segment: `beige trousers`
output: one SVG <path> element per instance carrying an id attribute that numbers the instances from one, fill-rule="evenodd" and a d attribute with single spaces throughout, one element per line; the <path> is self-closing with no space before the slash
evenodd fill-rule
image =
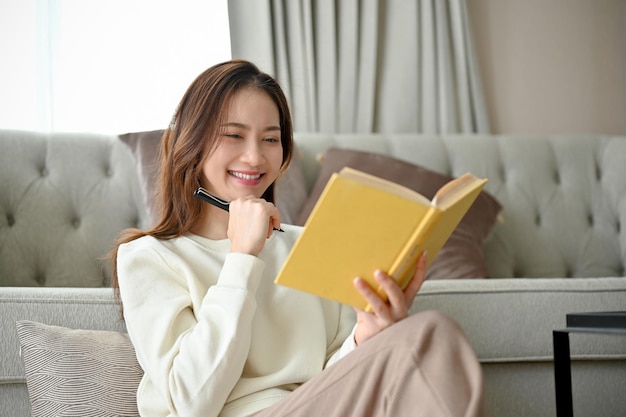
<path id="1" fill-rule="evenodd" d="M 422 416 L 427 417 L 446 416 L 482 416 L 482 372 L 477 359 L 461 328 L 453 320 L 435 310 L 415 314 L 391 326 L 358 347 L 352 352 L 294 391 L 290 396 L 270 407 L 254 414 L 255 417 L 306 416 L 336 417 L 363 416 L 389 417 Z"/>

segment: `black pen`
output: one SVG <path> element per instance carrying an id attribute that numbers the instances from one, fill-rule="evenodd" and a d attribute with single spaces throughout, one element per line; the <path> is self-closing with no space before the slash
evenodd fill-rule
<path id="1" fill-rule="evenodd" d="M 210 193 L 205 189 L 200 187 L 194 192 L 194 196 L 210 204 L 223 210 L 228 212 L 229 208 L 230 202 L 222 199 Z M 273 228 L 274 231 L 284 232 L 284 230 L 278 228 Z"/>

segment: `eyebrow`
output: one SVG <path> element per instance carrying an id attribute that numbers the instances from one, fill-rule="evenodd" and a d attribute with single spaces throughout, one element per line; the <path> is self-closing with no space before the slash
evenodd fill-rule
<path id="1" fill-rule="evenodd" d="M 250 130 L 250 126 L 241 123 L 233 122 L 229 122 L 221 125 L 223 127 L 234 127 L 243 129 Z M 266 132 L 271 131 L 281 131 L 280 126 L 269 126 L 262 130 Z"/>

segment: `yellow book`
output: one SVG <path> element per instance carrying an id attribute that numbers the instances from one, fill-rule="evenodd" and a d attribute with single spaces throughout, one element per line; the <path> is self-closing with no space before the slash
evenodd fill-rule
<path id="1" fill-rule="evenodd" d="M 353 279 L 360 276 L 386 300 L 386 295 L 373 278 L 376 269 L 382 269 L 397 281 L 401 288 L 405 288 L 412 277 L 420 254 L 426 250 L 430 264 L 476 199 L 487 181 L 468 173 L 452 180 L 438 190 L 432 201 L 407 187 L 349 168 L 343 168 L 340 172 L 332 175 L 309 217 L 302 232 L 277 277 L 275 283 L 314 294 L 362 309 L 368 310 L 367 302 L 353 286 Z"/>

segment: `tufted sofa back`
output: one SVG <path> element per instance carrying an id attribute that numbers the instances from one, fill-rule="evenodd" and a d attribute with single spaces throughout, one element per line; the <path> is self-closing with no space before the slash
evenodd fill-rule
<path id="1" fill-rule="evenodd" d="M 495 227 L 486 245 L 485 256 L 491 276 L 500 278 L 605 277 L 624 276 L 626 260 L 626 212 L 626 137 L 569 136 L 447 135 L 442 136 L 409 134 L 388 135 L 380 134 L 348 134 L 342 135 L 298 134 L 296 140 L 303 159 L 303 167 L 310 187 L 320 169 L 315 157 L 329 147 L 349 148 L 386 154 L 452 176 L 458 176 L 468 171 L 489 179 L 485 189 L 503 205 L 501 220 Z"/>
<path id="2" fill-rule="evenodd" d="M 89 134 L 50 134 L 16 131 L 3 131 L 0 136 L 0 286 L 71 286 L 94 287 L 109 285 L 110 272 L 106 262 L 98 260 L 107 254 L 117 234 L 126 227 L 144 226 L 146 219 L 146 211 L 143 205 L 132 153 L 116 136 Z"/>
<path id="3" fill-rule="evenodd" d="M 339 134 L 297 133 L 295 137 L 306 187 L 311 190 L 320 169 L 318 156 L 330 146 L 383 153 L 454 177 L 468 171 L 489 179 L 486 188 L 503 206 L 501 219 L 486 244 L 485 255 L 491 276 L 501 278 L 624 276 L 626 258 L 626 183 L 626 138 L 595 135 L 538 137 L 485 135 Z M 108 253 L 117 234 L 124 228 L 149 225 L 148 213 L 144 206 L 137 166 L 130 150 L 117 136 L 90 134 L 45 134 L 15 131 L 0 131 L 0 286 L 108 286 L 110 273 L 107 263 L 97 261 Z"/>

